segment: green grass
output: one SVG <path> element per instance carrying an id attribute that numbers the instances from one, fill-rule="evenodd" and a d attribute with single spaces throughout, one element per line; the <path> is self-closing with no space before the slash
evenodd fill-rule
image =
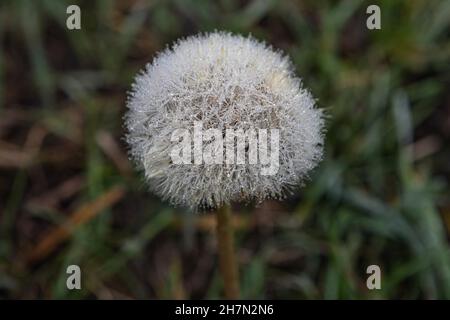
<path id="1" fill-rule="evenodd" d="M 248 222 L 237 230 L 243 298 L 336 299 L 450 298 L 450 258 L 446 220 L 450 217 L 449 174 L 448 90 L 450 53 L 449 30 L 450 1 L 380 1 L 383 29 L 369 32 L 365 26 L 367 1 L 243 1 L 232 0 L 210 1 L 76 1 L 82 9 L 82 31 L 68 31 L 65 26 L 65 7 L 74 1 L 5 1 L 0 6 L 0 116 L 0 151 L 7 154 L 11 144 L 27 154 L 33 153 L 31 128 L 43 128 L 45 136 L 30 164 L 24 167 L 0 163 L 0 298 L 220 298 L 222 287 L 217 270 L 214 235 L 200 224 L 208 214 L 192 215 L 181 209 L 174 209 L 147 192 L 141 176 L 136 172 L 124 172 L 95 139 L 99 131 L 107 131 L 121 150 L 119 156 L 125 156 L 122 122 L 127 91 L 136 72 L 167 44 L 182 36 L 218 29 L 254 35 L 287 52 L 295 63 L 298 72 L 328 115 L 325 159 L 314 172 L 309 183 L 285 203 L 269 202 L 260 208 L 242 207 L 235 213 Z M 26 265 L 21 254 L 37 243 L 48 230 L 60 224 L 81 205 L 95 199 L 117 184 L 125 185 L 127 193 L 118 203 L 76 229 L 71 238 L 37 265 Z M 29 204 L 78 174 L 84 180 L 80 189 L 65 197 L 49 208 L 34 208 Z M 66 266 L 77 263 L 82 269 L 82 291 L 71 292 L 65 289 Z M 383 290 L 369 291 L 366 287 L 366 267 L 371 264 L 381 265 Z"/>

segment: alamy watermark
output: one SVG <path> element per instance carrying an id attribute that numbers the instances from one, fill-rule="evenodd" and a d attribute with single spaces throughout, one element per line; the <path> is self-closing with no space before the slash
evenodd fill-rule
<path id="1" fill-rule="evenodd" d="M 66 270 L 66 272 L 69 276 L 67 277 L 66 284 L 67 289 L 72 290 L 76 289 L 79 290 L 81 289 L 81 270 L 79 266 L 77 265 L 69 265 Z"/>
<path id="2" fill-rule="evenodd" d="M 67 29 L 72 30 L 80 30 L 81 28 L 81 10 L 79 6 L 77 5 L 69 5 L 66 9 L 66 14 L 70 15 L 66 18 L 66 25 Z"/>
<path id="3" fill-rule="evenodd" d="M 374 29 L 380 30 L 381 28 L 381 10 L 379 6 L 377 5 L 369 5 L 366 10 L 366 13 L 371 15 L 367 18 L 366 23 L 366 27 L 370 30 L 376 30 Z"/>
<path id="4" fill-rule="evenodd" d="M 261 175 L 274 175 L 278 172 L 279 166 L 279 144 L 280 134 L 279 129 L 260 129 L 250 128 L 244 131 L 243 129 L 227 129 L 209 128 L 203 131 L 203 125 L 202 121 L 196 121 L 193 125 L 193 130 L 185 129 L 177 129 L 172 133 L 171 142 L 176 143 L 170 152 L 170 156 L 174 164 L 212 165 L 217 164 L 240 165 L 249 164 L 254 165 L 259 164 L 261 168 Z"/>
<path id="5" fill-rule="evenodd" d="M 369 290 L 375 290 L 373 289 L 380 290 L 381 288 L 381 268 L 377 265 L 369 265 L 366 270 L 366 272 L 369 276 L 366 281 L 366 285 Z"/>

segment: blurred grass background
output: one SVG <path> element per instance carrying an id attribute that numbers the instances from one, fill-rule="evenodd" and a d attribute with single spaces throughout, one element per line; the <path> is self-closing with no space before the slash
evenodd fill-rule
<path id="1" fill-rule="evenodd" d="M 449 241 L 450 219 L 450 110 L 449 33 L 450 1 L 424 0 L 349 1 L 203 0 L 112 1 L 2 0 L 0 10 L 0 298 L 74 298 L 122 299 L 222 298 L 222 287 L 218 274 L 213 215 L 207 213 L 195 215 L 169 206 L 146 191 L 146 185 L 127 159 L 126 148 L 122 140 L 126 93 L 134 76 L 159 51 L 179 37 L 216 29 L 251 34 L 289 53 L 300 75 L 329 115 L 325 159 L 313 173 L 311 181 L 292 198 L 284 202 L 268 201 L 256 208 L 235 206 L 235 219 L 243 298 L 333 299 L 450 299 L 450 262 Z M 82 290 L 66 290 L 66 268 L 73 263 L 82 269 Z M 367 5 L 376 3 L 381 7 L 382 30 L 366 30 Z M 366 286 L 366 268 L 375 263 L 382 269 L 382 289 L 370 291 Z M 82 31 L 66 29 L 67 5 L 78 4 L 81 8 Z"/>

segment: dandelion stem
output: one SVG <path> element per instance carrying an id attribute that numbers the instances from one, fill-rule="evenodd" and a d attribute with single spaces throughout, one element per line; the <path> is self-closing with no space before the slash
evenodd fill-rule
<path id="1" fill-rule="evenodd" d="M 219 264 L 224 286 L 225 296 L 226 299 L 239 299 L 239 282 L 238 271 L 234 247 L 234 232 L 232 222 L 231 210 L 229 205 L 225 205 L 217 210 L 217 234 L 218 242 Z"/>

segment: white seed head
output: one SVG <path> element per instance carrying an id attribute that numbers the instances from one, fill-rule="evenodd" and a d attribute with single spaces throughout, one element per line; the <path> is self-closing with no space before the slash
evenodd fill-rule
<path id="1" fill-rule="evenodd" d="M 265 44 L 254 39 L 222 32 L 216 32 L 183 39 L 156 56 L 136 78 L 129 96 L 125 121 L 127 132 L 126 139 L 130 147 L 130 156 L 144 172 L 152 191 L 174 204 L 193 208 L 215 208 L 234 201 L 261 201 L 267 198 L 283 198 L 290 193 L 308 177 L 308 172 L 316 166 L 322 157 L 324 123 L 322 111 L 315 107 L 315 102 L 308 90 L 302 88 L 301 80 L 294 74 L 294 69 L 289 59 Z M 225 134 L 226 129 L 279 129 L 279 166 L 276 175 L 261 175 L 262 164 L 174 164 L 169 154 L 176 143 L 170 140 L 175 129 L 186 129 L 192 132 L 194 121 L 201 121 L 204 129 L 217 128 Z"/>

